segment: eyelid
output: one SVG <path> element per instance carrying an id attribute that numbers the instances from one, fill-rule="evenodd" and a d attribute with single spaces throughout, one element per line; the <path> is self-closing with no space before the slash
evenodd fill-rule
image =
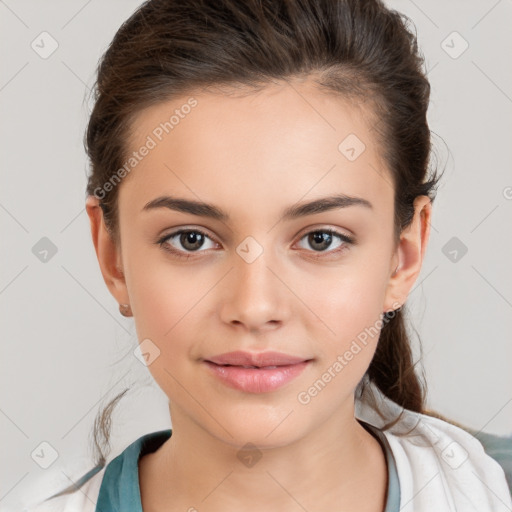
<path id="1" fill-rule="evenodd" d="M 330 232 L 333 234 L 341 237 L 351 241 L 351 243 L 355 243 L 355 236 L 349 232 L 345 232 L 341 230 L 341 228 L 334 227 L 329 225 L 312 225 L 314 226 L 309 226 L 299 233 L 298 238 L 301 239 L 306 235 L 311 233 L 321 231 Z"/>

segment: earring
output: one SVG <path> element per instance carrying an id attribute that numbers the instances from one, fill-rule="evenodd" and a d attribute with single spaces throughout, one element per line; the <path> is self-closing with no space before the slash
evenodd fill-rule
<path id="1" fill-rule="evenodd" d="M 398 263 L 392 275 L 392 277 L 396 275 L 398 270 L 399 265 Z"/>
<path id="2" fill-rule="evenodd" d="M 119 306 L 119 310 L 122 315 L 126 317 L 130 317 L 133 316 L 130 305 L 128 304 L 120 304 Z"/>
<path id="3" fill-rule="evenodd" d="M 397 311 L 401 309 L 402 305 L 398 305 L 398 307 L 394 309 L 389 309 L 391 310 L 385 311 L 384 310 L 383 315 L 389 315 L 396 312 Z"/>

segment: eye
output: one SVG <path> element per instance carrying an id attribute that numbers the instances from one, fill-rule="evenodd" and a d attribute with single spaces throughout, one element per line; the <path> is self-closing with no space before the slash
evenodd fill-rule
<path id="1" fill-rule="evenodd" d="M 194 252 L 204 252 L 199 249 L 204 249 L 215 248 L 218 244 L 208 235 L 200 229 L 183 228 L 166 235 L 157 241 L 162 248 L 177 257 L 190 258 Z M 312 248 L 314 253 L 324 253 L 328 255 L 336 254 L 345 250 L 347 246 L 355 243 L 354 238 L 330 228 L 312 230 L 301 237 L 300 241 L 305 240 L 308 245 Z M 212 245 L 209 247 L 204 245 L 208 240 Z M 319 254 L 315 257 L 322 257 L 324 254 Z M 333 244 L 337 239 L 337 244 L 333 246 Z"/>
<path id="2" fill-rule="evenodd" d="M 300 240 L 305 240 L 308 245 L 313 248 L 314 252 L 331 254 L 340 252 L 347 248 L 347 245 L 354 244 L 355 240 L 350 236 L 340 233 L 335 230 L 328 228 L 324 229 L 317 229 L 309 232 L 302 236 Z M 337 239 L 338 243 L 333 247 L 333 243 Z M 326 250 L 330 248 L 332 250 Z"/>
<path id="3" fill-rule="evenodd" d="M 199 252 L 205 252 L 199 250 L 204 247 L 206 241 L 209 240 L 213 245 L 214 248 L 216 244 L 206 233 L 198 229 L 180 229 L 161 238 L 157 243 L 161 245 L 163 249 L 172 253 L 179 257 L 189 258 L 188 253 Z M 213 247 L 205 247 L 207 249 Z"/>

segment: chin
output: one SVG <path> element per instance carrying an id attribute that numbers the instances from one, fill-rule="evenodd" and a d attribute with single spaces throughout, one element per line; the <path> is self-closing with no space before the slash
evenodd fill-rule
<path id="1" fill-rule="evenodd" d="M 267 449 L 287 446 L 297 441 L 307 433 L 307 425 L 299 425 L 297 411 L 293 407 L 267 408 L 260 404 L 253 407 L 238 407 L 224 414 L 218 408 L 219 416 L 222 420 L 221 426 L 215 422 L 208 421 L 209 425 L 204 427 L 216 438 L 238 450 L 248 443 L 262 449 Z"/>

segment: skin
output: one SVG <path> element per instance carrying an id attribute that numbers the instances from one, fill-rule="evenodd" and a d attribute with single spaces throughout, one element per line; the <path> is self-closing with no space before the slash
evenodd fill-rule
<path id="1" fill-rule="evenodd" d="M 131 305 L 139 341 L 149 338 L 161 353 L 147 368 L 169 398 L 174 435 L 155 452 L 140 459 L 138 468 L 144 512 L 197 509 L 210 511 L 243 510 L 315 511 L 334 510 L 383 511 L 387 484 L 386 460 L 379 444 L 354 417 L 354 390 L 371 362 L 379 336 L 375 336 L 307 405 L 299 402 L 296 396 L 309 388 L 364 329 L 375 325 L 382 312 L 402 306 L 419 274 L 430 232 L 431 202 L 425 195 L 416 199 L 414 219 L 395 246 L 393 239 L 393 187 L 373 134 L 371 109 L 322 91 L 309 81 L 270 84 L 259 92 L 241 96 L 201 91 L 193 96 L 199 103 L 122 181 L 119 192 L 120 247 L 115 245 L 107 233 L 97 199 L 91 196 L 86 202 L 94 245 L 105 282 L 118 303 Z M 302 374 L 279 389 L 269 393 L 246 393 L 226 386 L 206 371 L 201 359 L 238 349 L 256 352 L 275 350 L 313 360 Z M 371 201 L 373 209 L 352 206 L 279 222 L 281 212 L 288 206 L 335 194 L 344 193 Z M 212 203 L 230 215 L 226 222 L 166 209 L 141 212 L 146 203 L 164 194 Z M 129 144 L 130 152 L 140 147 L 152 131 L 191 96 L 185 96 L 143 110 L 136 119 Z M 187 259 L 174 257 L 156 242 L 179 227 L 200 228 L 211 237 Z M 333 252 L 344 242 L 335 237 L 324 251 L 308 242 L 307 233 L 324 228 L 355 237 L 356 242 L 337 254 Z M 340 142 L 353 132 L 367 147 L 357 159 L 351 162 L 337 149 Z M 250 264 L 235 251 L 248 235 L 254 238 L 264 251 Z M 263 454 L 255 466 L 245 467 L 237 457 L 237 451 L 249 441 Z M 187 254 L 177 237 L 166 242 Z"/>

